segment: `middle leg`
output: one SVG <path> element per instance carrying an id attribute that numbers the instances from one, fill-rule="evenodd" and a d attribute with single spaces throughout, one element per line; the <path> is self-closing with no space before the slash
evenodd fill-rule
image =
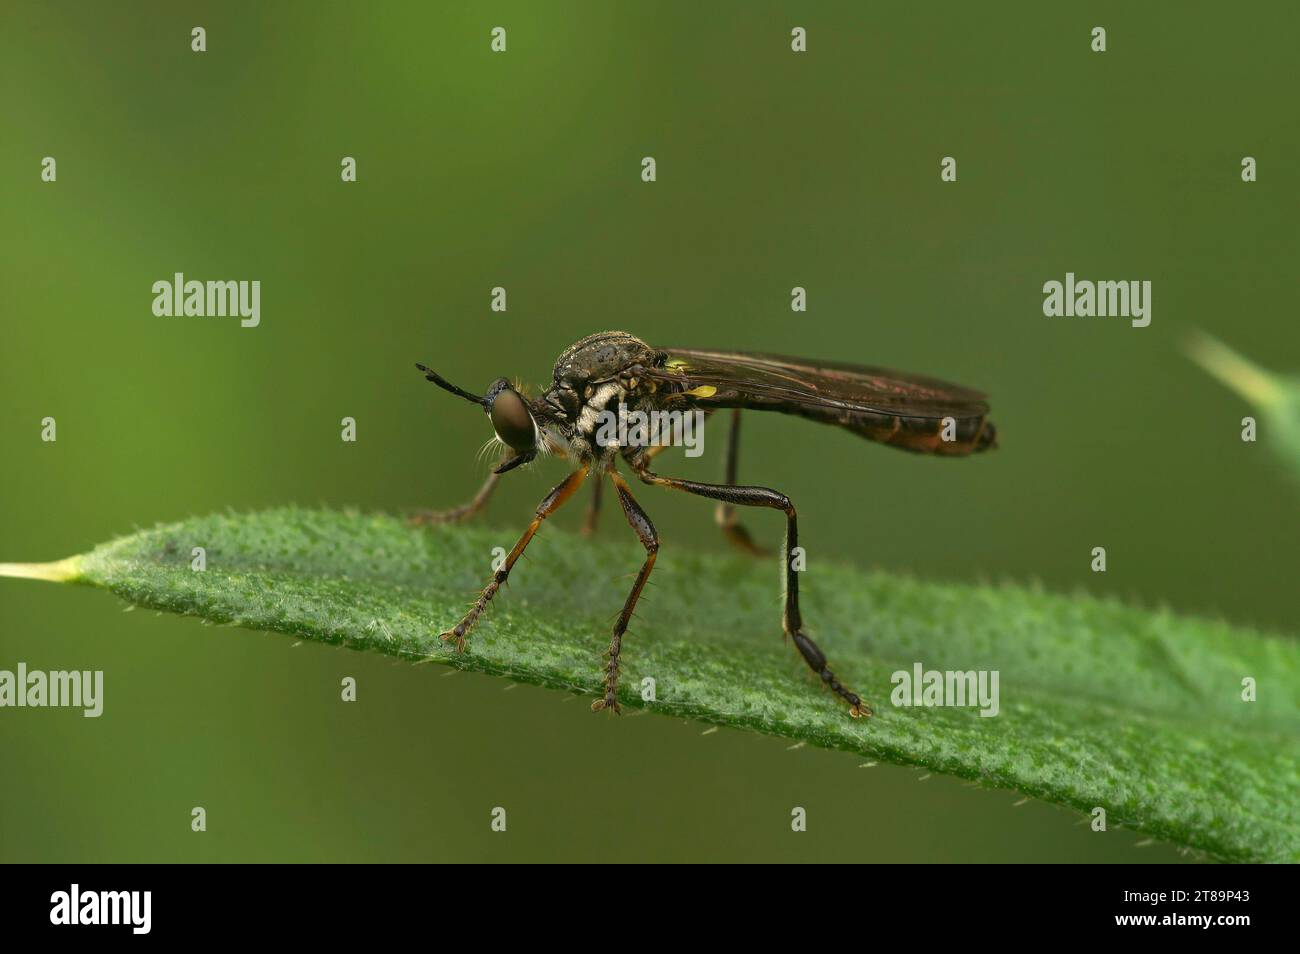
<path id="1" fill-rule="evenodd" d="M 655 562 L 659 545 L 656 529 L 649 518 L 632 496 L 629 488 L 619 473 L 611 469 L 609 474 L 618 494 L 621 506 L 629 523 L 637 534 L 646 551 L 646 558 L 615 624 L 606 666 L 605 689 L 604 697 L 592 703 L 592 712 L 608 708 L 616 714 L 622 710 L 617 700 L 617 686 L 619 671 L 619 658 L 622 640 L 637 602 L 646 584 Z"/>

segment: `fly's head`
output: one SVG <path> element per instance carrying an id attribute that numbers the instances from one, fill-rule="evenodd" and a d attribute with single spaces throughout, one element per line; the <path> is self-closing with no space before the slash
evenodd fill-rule
<path id="1" fill-rule="evenodd" d="M 617 411 L 620 402 L 639 406 L 645 397 L 646 385 L 635 376 L 638 367 L 661 365 L 667 357 L 626 332 L 605 332 L 585 338 L 566 349 L 555 364 L 552 386 L 538 399 L 529 401 L 503 377 L 494 382 L 482 397 L 458 388 L 424 365 L 416 365 L 430 382 L 482 408 L 490 418 L 497 440 L 512 451 L 514 455 L 495 470 L 499 475 L 531 461 L 541 452 L 563 453 L 583 462 L 611 457 L 619 448 L 601 443 L 596 436 L 603 411 Z"/>
<path id="2" fill-rule="evenodd" d="M 548 410 L 541 402 L 530 402 L 504 378 L 496 379 L 481 398 L 452 384 L 426 366 L 415 365 L 429 380 L 445 390 L 481 407 L 489 417 L 497 440 L 513 452 L 513 456 L 496 468 L 496 473 L 501 474 L 534 460 L 545 438 L 541 427 L 548 422 Z"/>

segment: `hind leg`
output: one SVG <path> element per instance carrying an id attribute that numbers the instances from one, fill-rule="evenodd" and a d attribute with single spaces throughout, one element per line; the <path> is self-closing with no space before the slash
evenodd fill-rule
<path id="1" fill-rule="evenodd" d="M 855 718 L 872 715 L 871 709 L 861 698 L 841 683 L 829 667 L 825 656 L 810 636 L 804 633 L 798 598 L 798 572 L 793 567 L 792 552 L 798 545 L 797 515 L 792 502 L 783 494 L 768 488 L 752 486 L 731 486 L 707 484 L 675 478 L 663 477 L 643 468 L 637 473 L 645 483 L 672 488 L 732 505 L 764 507 L 783 511 L 787 519 L 787 531 L 785 547 L 785 589 L 783 627 L 786 636 L 792 639 L 801 656 L 826 687 L 849 704 L 849 714 Z"/>

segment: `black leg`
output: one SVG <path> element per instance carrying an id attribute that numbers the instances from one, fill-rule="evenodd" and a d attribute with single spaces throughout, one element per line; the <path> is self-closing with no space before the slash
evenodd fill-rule
<path id="1" fill-rule="evenodd" d="M 746 528 L 737 521 L 734 504 L 720 500 L 715 510 L 715 520 L 729 541 L 735 546 L 743 551 L 756 556 L 767 556 L 769 551 L 756 543 Z M 726 454 L 725 483 L 730 486 L 735 486 L 737 481 L 740 416 L 741 412 L 739 408 L 733 408 Z"/>
<path id="2" fill-rule="evenodd" d="M 637 472 L 641 479 L 650 484 L 681 490 L 707 498 L 734 505 L 764 507 L 783 511 L 787 518 L 787 532 L 785 548 L 785 593 L 783 619 L 783 630 L 794 642 L 804 660 L 828 688 L 850 704 L 850 715 L 858 717 L 871 715 L 871 710 L 860 698 L 841 683 L 828 666 L 826 658 L 813 640 L 803 630 L 798 598 L 798 572 L 793 568 L 792 553 L 798 544 L 796 511 L 788 497 L 772 489 L 753 486 L 724 486 L 664 477 L 643 469 Z"/>
<path id="3" fill-rule="evenodd" d="M 644 562 L 615 624 L 608 654 L 609 660 L 606 666 L 605 691 L 604 697 L 592 703 L 592 712 L 608 708 L 617 714 L 622 710 L 617 700 L 617 688 L 621 643 L 638 600 L 646 584 L 655 562 L 659 545 L 656 529 L 649 518 L 632 496 L 626 483 L 616 471 L 610 470 L 610 477 L 614 484 L 624 513 L 629 523 L 637 534 L 647 554 Z"/>
<path id="4" fill-rule="evenodd" d="M 463 652 L 466 637 L 502 584 L 506 582 L 512 568 L 540 527 L 541 523 L 573 495 L 582 484 L 588 474 L 588 466 L 584 466 L 573 472 L 543 499 L 528 527 L 508 555 L 504 564 L 494 575 L 464 618 L 453 629 L 441 634 L 443 641 L 455 640 L 457 652 Z"/>

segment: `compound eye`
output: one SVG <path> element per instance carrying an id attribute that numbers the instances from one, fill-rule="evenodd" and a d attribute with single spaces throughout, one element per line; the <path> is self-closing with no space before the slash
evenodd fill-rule
<path id="1" fill-rule="evenodd" d="M 522 397 L 510 387 L 503 387 L 496 395 L 491 406 L 490 417 L 495 432 L 501 440 L 518 453 L 522 454 L 532 450 L 535 446 L 536 431 L 532 415 Z"/>

